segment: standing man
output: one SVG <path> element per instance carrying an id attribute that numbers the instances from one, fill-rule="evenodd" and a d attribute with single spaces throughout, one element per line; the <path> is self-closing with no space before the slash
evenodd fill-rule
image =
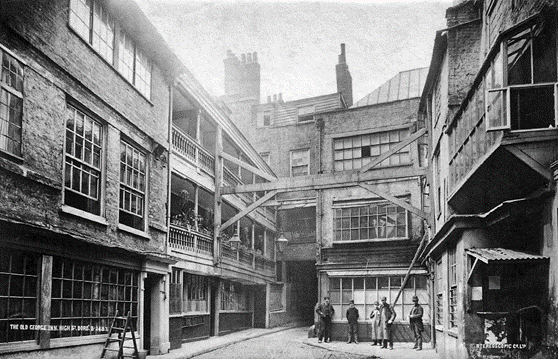
<path id="1" fill-rule="evenodd" d="M 330 304 L 329 297 L 325 296 L 324 299 L 324 303 L 320 304 L 316 310 L 316 312 L 320 317 L 320 323 L 321 325 L 318 343 L 321 343 L 323 338 L 325 343 L 331 342 L 331 323 L 332 317 L 334 313 L 334 307 Z"/>
<path id="2" fill-rule="evenodd" d="M 418 304 L 418 298 L 416 295 L 411 298 L 414 304 L 409 316 L 410 326 L 415 338 L 415 344 L 413 349 L 422 350 L 422 338 L 421 334 L 424 330 L 423 322 L 422 320 L 423 314 L 423 310 L 422 306 Z"/>
<path id="3" fill-rule="evenodd" d="M 346 317 L 348 321 L 348 343 L 355 342 L 353 343 L 358 344 L 358 322 L 359 314 L 358 310 L 354 305 L 354 300 L 350 300 L 350 305 L 346 313 Z"/>
<path id="4" fill-rule="evenodd" d="M 387 302 L 387 297 L 382 297 L 381 301 L 380 312 L 380 316 L 381 320 L 380 321 L 381 329 L 383 333 L 383 342 L 382 349 L 387 349 L 389 344 L 389 349 L 391 350 L 393 349 L 392 326 L 393 322 L 396 317 L 396 313 Z"/>

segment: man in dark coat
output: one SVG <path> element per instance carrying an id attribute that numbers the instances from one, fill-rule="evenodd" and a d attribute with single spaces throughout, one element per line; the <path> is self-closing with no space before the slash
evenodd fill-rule
<path id="1" fill-rule="evenodd" d="M 415 294 L 412 299 L 414 305 L 409 315 L 410 327 L 414 335 L 415 339 L 415 344 L 413 349 L 422 350 L 422 338 L 421 334 L 424 330 L 422 319 L 424 312 L 422 306 L 418 304 L 418 298 Z"/>
<path id="2" fill-rule="evenodd" d="M 383 333 L 383 344 L 381 348 L 386 349 L 388 348 L 388 342 L 389 344 L 389 349 L 393 349 L 392 325 L 396 317 L 396 313 L 392 308 L 387 302 L 387 298 L 383 296 L 381 300 L 380 313 L 380 318 L 381 316 L 380 323 L 381 329 Z"/>
<path id="3" fill-rule="evenodd" d="M 318 342 L 321 343 L 323 338 L 325 342 L 331 342 L 331 323 L 332 317 L 335 311 L 333 307 L 329 301 L 329 297 L 325 296 L 324 299 L 324 303 L 320 304 L 316 310 L 316 312 L 320 318 L 320 329 Z"/>
<path id="4" fill-rule="evenodd" d="M 354 305 L 354 300 L 350 300 L 350 305 L 346 313 L 346 317 L 348 321 L 348 343 L 355 342 L 353 343 L 358 344 L 358 322 L 359 314 L 358 310 Z"/>

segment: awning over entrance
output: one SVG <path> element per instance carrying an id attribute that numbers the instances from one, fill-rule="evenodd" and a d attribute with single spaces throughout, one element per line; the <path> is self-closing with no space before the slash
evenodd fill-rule
<path id="1" fill-rule="evenodd" d="M 502 262 L 510 261 L 508 262 L 527 261 L 532 261 L 548 259 L 548 257 L 526 253 L 509 249 L 501 248 L 472 248 L 467 250 L 468 254 L 488 264 L 495 261 Z"/>
<path id="2" fill-rule="evenodd" d="M 536 255 L 504 248 L 472 248 L 466 250 L 467 254 L 475 258 L 475 259 L 468 276 L 468 283 L 474 272 L 478 267 L 479 261 L 483 262 L 486 264 L 513 264 L 539 261 L 549 259 L 546 256 Z"/>

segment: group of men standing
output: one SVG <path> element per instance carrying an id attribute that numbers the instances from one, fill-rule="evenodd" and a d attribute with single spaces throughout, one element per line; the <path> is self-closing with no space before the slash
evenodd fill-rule
<path id="1" fill-rule="evenodd" d="M 370 319 L 372 319 L 372 345 L 381 345 L 381 348 L 389 349 L 393 349 L 393 323 L 396 317 L 396 313 L 387 301 L 387 297 L 382 297 L 380 305 L 377 301 L 374 303 L 375 308 L 370 315 Z M 331 322 L 335 311 L 329 300 L 329 297 L 324 297 L 324 302 L 317 306 L 316 312 L 319 316 L 320 322 L 320 326 L 318 342 L 331 342 Z M 424 330 L 422 319 L 424 312 L 422 307 L 418 302 L 418 296 L 412 298 L 414 305 L 410 312 L 409 317 L 410 326 L 415 338 L 415 344 L 413 349 L 422 350 L 422 333 Z M 359 314 L 358 309 L 354 306 L 354 302 L 352 299 L 346 314 L 348 325 L 348 343 L 358 343 L 358 324 Z"/>

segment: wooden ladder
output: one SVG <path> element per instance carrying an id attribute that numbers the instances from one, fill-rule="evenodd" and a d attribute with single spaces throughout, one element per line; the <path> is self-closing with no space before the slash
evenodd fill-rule
<path id="1" fill-rule="evenodd" d="M 112 322 L 104 347 L 101 354 L 100 359 L 104 359 L 107 352 L 118 352 L 116 359 L 130 358 L 139 359 L 138 349 L 130 315 L 130 310 L 126 317 L 118 316 L 118 311 Z M 131 339 L 133 343 L 133 346 L 124 346 L 126 339 Z M 118 342 L 118 348 L 109 348 L 109 345 L 114 342 Z M 133 352 L 124 353 L 125 348 L 129 350 L 133 349 Z M 132 337 L 126 337 L 127 331 L 130 331 Z M 117 333 L 118 337 L 112 337 L 112 333 Z"/>

